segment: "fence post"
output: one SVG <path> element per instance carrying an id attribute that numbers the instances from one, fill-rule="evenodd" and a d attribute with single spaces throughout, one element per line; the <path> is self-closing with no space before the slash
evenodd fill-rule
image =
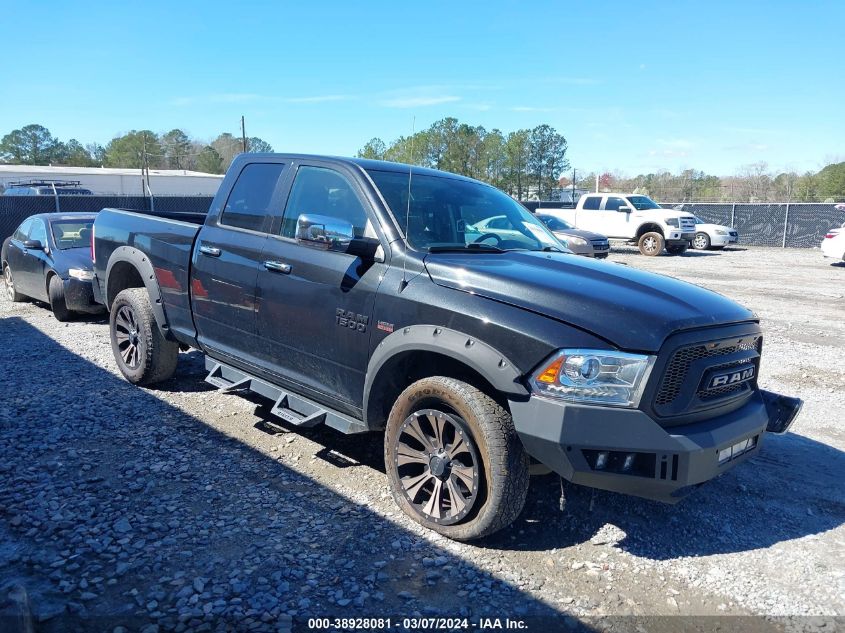
<path id="1" fill-rule="evenodd" d="M 734 226 L 735 228 L 735 209 L 736 203 L 732 203 L 731 216 L 730 226 L 733 228 Z"/>
<path id="2" fill-rule="evenodd" d="M 786 210 L 783 231 L 783 235 L 782 248 L 786 248 L 787 231 L 788 221 L 789 217 L 790 203 L 786 203 Z"/>

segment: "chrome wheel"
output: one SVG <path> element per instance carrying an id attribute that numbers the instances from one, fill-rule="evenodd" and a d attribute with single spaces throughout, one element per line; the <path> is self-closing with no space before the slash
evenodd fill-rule
<path id="1" fill-rule="evenodd" d="M 708 248 L 708 239 L 703 233 L 699 233 L 695 236 L 693 244 L 695 248 L 700 250 Z"/>
<path id="2" fill-rule="evenodd" d="M 10 300 L 14 301 L 15 297 L 15 290 L 13 282 L 11 270 L 7 264 L 4 271 L 4 281 L 7 295 Z"/>
<path id="3" fill-rule="evenodd" d="M 648 237 L 643 240 L 642 244 L 643 248 L 646 252 L 651 253 L 655 252 L 657 245 L 657 240 L 653 237 Z"/>
<path id="4" fill-rule="evenodd" d="M 139 327 L 134 313 L 128 306 L 124 305 L 119 310 L 115 318 L 115 336 L 117 341 L 119 354 L 126 366 L 130 369 L 134 369 L 138 368 L 140 364 L 142 340 L 139 334 Z"/>
<path id="5" fill-rule="evenodd" d="M 480 462 L 475 444 L 463 421 L 456 416 L 433 409 L 425 409 L 411 414 L 403 423 L 397 435 L 394 453 L 394 466 L 397 470 L 403 493 L 415 511 L 428 520 L 443 525 L 449 525 L 461 521 L 473 508 L 478 498 Z"/>

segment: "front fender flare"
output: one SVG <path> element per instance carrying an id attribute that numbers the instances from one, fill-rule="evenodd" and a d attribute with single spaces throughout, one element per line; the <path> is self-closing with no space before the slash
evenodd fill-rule
<path id="1" fill-rule="evenodd" d="M 482 376 L 497 390 L 512 397 L 524 397 L 530 394 L 520 380 L 522 374 L 506 357 L 491 346 L 475 337 L 448 328 L 432 325 L 415 325 L 399 329 L 381 341 L 372 354 L 367 369 L 364 390 L 363 411 L 365 424 L 374 429 L 370 409 L 370 399 L 373 387 L 383 367 L 393 358 L 402 353 L 418 351 L 435 352 L 454 359 L 468 366 Z"/>
<path id="2" fill-rule="evenodd" d="M 110 310 L 117 292 L 112 293 L 109 287 L 109 283 L 112 278 L 112 271 L 114 266 L 119 263 L 127 263 L 133 266 L 141 278 L 148 293 L 154 317 L 162 335 L 169 339 L 173 339 L 170 333 L 159 286 L 153 265 L 146 254 L 136 248 L 129 246 L 120 246 L 114 250 L 109 259 L 106 270 L 104 290 L 104 295 L 106 302 L 106 307 Z"/>

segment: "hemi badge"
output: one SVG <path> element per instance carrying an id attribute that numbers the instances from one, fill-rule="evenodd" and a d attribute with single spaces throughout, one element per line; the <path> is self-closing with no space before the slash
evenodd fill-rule
<path id="1" fill-rule="evenodd" d="M 394 324 L 383 321 L 378 321 L 377 325 L 377 329 L 382 330 L 391 334 L 394 330 Z"/>

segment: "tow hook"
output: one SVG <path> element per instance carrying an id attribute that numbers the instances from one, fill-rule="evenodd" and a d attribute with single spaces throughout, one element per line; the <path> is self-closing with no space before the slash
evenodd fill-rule
<path id="1" fill-rule="evenodd" d="M 766 429 L 767 432 L 779 434 L 785 433 L 794 421 L 801 410 L 803 402 L 800 398 L 790 397 L 763 390 L 760 391 L 763 398 L 768 418 L 768 423 Z"/>

